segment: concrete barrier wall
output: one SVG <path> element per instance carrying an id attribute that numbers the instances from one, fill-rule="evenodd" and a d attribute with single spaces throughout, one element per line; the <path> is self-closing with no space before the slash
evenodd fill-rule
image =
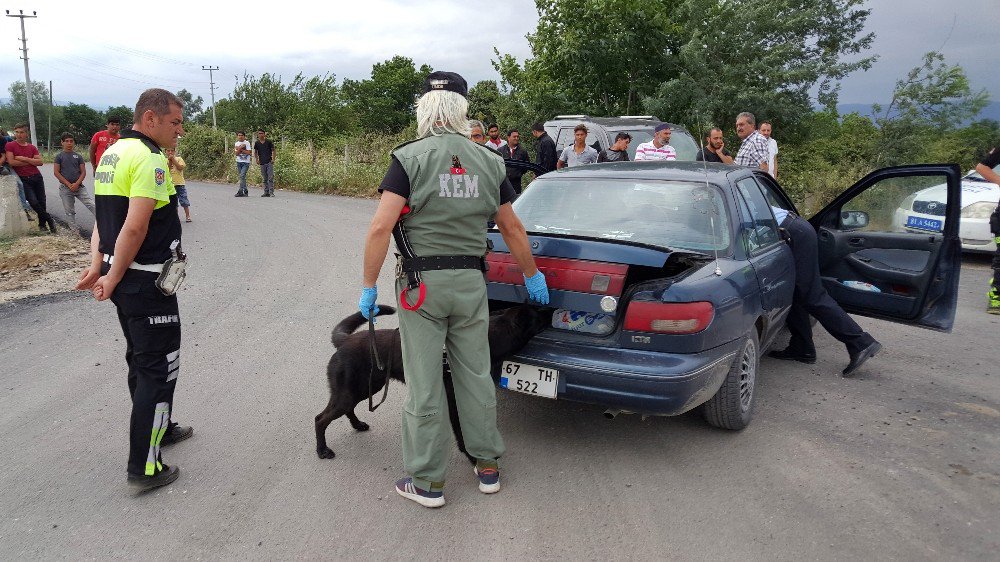
<path id="1" fill-rule="evenodd" d="M 22 235 L 28 232 L 31 225 L 21 205 L 17 189 L 17 184 L 14 176 L 0 176 L 0 236 L 9 237 Z"/>

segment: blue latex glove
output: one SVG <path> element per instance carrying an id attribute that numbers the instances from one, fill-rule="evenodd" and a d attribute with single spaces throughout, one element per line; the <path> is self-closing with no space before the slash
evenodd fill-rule
<path id="1" fill-rule="evenodd" d="M 377 287 L 370 287 L 372 288 L 363 287 L 361 296 L 359 300 L 359 309 L 366 320 L 378 314 L 380 310 L 376 305 L 377 295 Z"/>
<path id="2" fill-rule="evenodd" d="M 530 299 L 544 305 L 549 304 L 549 293 L 544 275 L 539 269 L 536 274 L 530 277 L 525 277 L 525 284 L 529 294 Z"/>

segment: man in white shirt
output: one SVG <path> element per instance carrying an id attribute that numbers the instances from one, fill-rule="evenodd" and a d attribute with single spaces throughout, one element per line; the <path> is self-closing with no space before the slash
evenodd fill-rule
<path id="1" fill-rule="evenodd" d="M 768 141 L 769 162 L 768 167 L 768 172 L 777 180 L 777 164 L 778 146 L 776 141 L 771 137 L 772 129 L 772 124 L 768 121 L 762 121 L 759 127 L 759 131 Z"/>
<path id="2" fill-rule="evenodd" d="M 237 140 L 235 144 L 234 151 L 236 158 L 236 163 L 239 176 L 239 188 L 236 197 L 247 197 L 248 193 L 246 181 L 246 177 L 250 164 L 250 160 L 252 152 L 252 147 L 250 143 L 246 138 L 244 130 L 237 133 Z"/>
<path id="3" fill-rule="evenodd" d="M 500 138 L 500 133 L 498 125 L 494 124 L 491 124 L 488 129 L 488 138 L 486 141 L 486 145 L 494 150 L 498 151 L 503 147 L 507 145 L 507 143 L 504 139 Z"/>
<path id="4" fill-rule="evenodd" d="M 669 143 L 671 132 L 669 123 L 660 123 L 654 130 L 653 140 L 649 142 L 639 144 L 636 150 L 635 157 L 635 161 L 657 161 L 676 160 L 676 151 Z"/>

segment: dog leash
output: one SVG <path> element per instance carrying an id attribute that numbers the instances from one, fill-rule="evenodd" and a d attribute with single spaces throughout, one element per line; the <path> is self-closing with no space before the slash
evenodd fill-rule
<path id="1" fill-rule="evenodd" d="M 391 344 L 387 357 L 387 362 L 384 367 L 377 351 L 374 323 L 374 310 L 372 310 L 368 318 L 369 330 L 369 343 L 371 358 L 371 366 L 369 375 L 368 396 L 368 408 L 371 413 L 384 403 L 387 397 L 389 382 L 389 366 L 388 361 L 391 360 L 392 354 Z M 374 371 L 376 367 L 385 374 L 385 381 L 383 395 L 378 404 L 374 404 L 373 398 L 374 392 L 373 383 L 374 375 Z"/>

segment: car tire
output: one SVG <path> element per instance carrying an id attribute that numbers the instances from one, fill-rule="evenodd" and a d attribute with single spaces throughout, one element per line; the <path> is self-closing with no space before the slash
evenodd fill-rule
<path id="1" fill-rule="evenodd" d="M 751 422 L 755 403 L 756 376 L 759 369 L 759 344 L 755 329 L 751 331 L 744 339 L 737 355 L 723 383 L 715 395 L 702 405 L 702 412 L 705 419 L 711 426 L 732 430 L 742 430 Z"/>

